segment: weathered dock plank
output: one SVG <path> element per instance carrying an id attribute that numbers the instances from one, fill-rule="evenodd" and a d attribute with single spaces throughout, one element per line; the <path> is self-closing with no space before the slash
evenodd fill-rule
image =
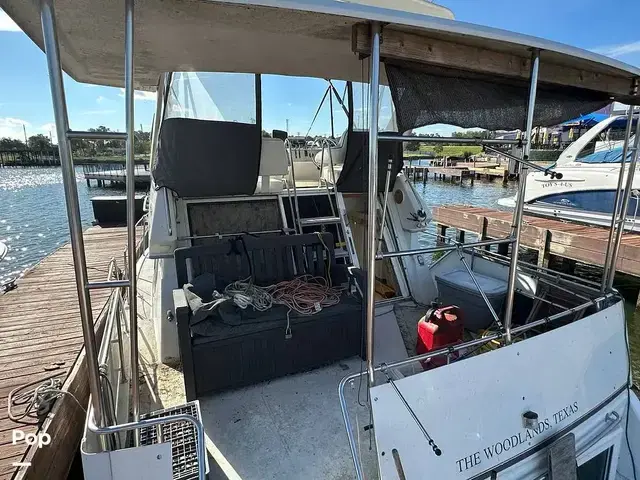
<path id="1" fill-rule="evenodd" d="M 65 245 L 36 265 L 18 281 L 18 288 L 0 296 L 0 452 L 0 479 L 45 478 L 50 479 L 65 478 L 81 437 L 84 413 L 73 400 L 66 397 L 59 399 L 54 407 L 55 414 L 46 420 L 43 427 L 31 424 L 17 424 L 8 418 L 7 403 L 9 392 L 17 387 L 59 373 L 66 379 L 65 386 L 86 406 L 88 398 L 88 387 L 84 359 L 82 329 L 77 298 L 71 249 L 69 245 Z M 106 280 L 110 258 L 115 257 L 122 266 L 122 255 L 126 242 L 126 229 L 91 227 L 84 234 L 89 280 L 93 281 Z M 12 445 L 12 431 L 17 428 L 29 434 L 45 430 L 52 434 L 54 441 L 43 449 L 30 448 L 25 444 Z M 110 294 L 110 290 L 92 290 L 91 305 L 99 336 L 104 305 Z M 31 462 L 31 467 L 15 467 L 14 462 Z"/>
<path id="2" fill-rule="evenodd" d="M 593 265 L 603 266 L 608 240 L 608 230 L 604 228 L 570 223 L 558 220 L 548 219 L 525 215 L 521 232 L 521 245 L 538 251 L 540 260 L 552 255 Z M 505 238 L 511 233 L 512 213 L 493 209 L 459 205 L 447 205 L 433 208 L 433 221 L 445 228 L 450 227 L 479 235 L 483 239 Z M 640 276 L 640 234 L 624 231 L 616 266 L 617 271 L 635 276 Z"/>

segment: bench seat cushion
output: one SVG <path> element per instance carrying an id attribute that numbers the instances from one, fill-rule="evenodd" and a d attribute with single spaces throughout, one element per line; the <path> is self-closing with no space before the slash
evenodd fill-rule
<path id="1" fill-rule="evenodd" d="M 192 346 L 196 391 L 200 394 L 219 391 L 246 386 L 287 375 L 310 370 L 347 358 L 363 354 L 362 339 L 362 322 L 361 303 L 348 296 L 341 304 L 326 308 L 317 314 L 309 316 L 291 315 L 291 338 L 285 338 L 287 308 L 278 306 L 272 312 L 257 312 L 270 320 L 256 319 L 256 323 L 235 326 L 217 322 L 214 336 L 192 336 Z"/>
<path id="2" fill-rule="evenodd" d="M 287 307 L 283 305 L 275 305 L 270 309 L 264 312 L 255 311 L 250 307 L 243 310 L 236 306 L 233 302 L 229 301 L 220 306 L 216 314 L 203 321 L 191 326 L 193 345 L 199 345 L 226 339 L 250 335 L 270 330 L 280 330 L 284 333 L 287 323 Z M 316 322 L 321 323 L 323 319 L 338 316 L 361 315 L 362 300 L 343 293 L 339 304 L 328 307 L 313 315 L 303 315 L 291 310 L 289 316 L 291 328 L 294 332 L 299 325 L 309 322 Z"/>

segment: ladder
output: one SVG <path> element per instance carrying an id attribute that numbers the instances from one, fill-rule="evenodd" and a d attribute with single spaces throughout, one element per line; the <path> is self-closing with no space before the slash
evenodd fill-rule
<path id="1" fill-rule="evenodd" d="M 322 160 L 324 161 L 325 148 L 329 148 L 329 154 L 332 182 L 322 178 L 323 163 L 320 166 L 318 182 L 318 187 L 303 193 L 299 192 L 296 185 L 294 156 L 291 143 L 287 140 L 285 144 L 290 170 L 290 175 L 286 183 L 288 201 L 295 229 L 299 234 L 311 231 L 326 231 L 328 226 L 335 225 L 336 237 L 336 242 L 339 246 L 335 250 L 335 258 L 343 258 L 345 262 L 355 266 L 359 265 L 352 234 L 342 194 L 335 189 L 335 173 L 330 146 L 326 140 L 322 144 Z M 314 198 L 321 198 L 328 203 L 330 215 L 306 216 L 300 207 L 301 199 Z"/>

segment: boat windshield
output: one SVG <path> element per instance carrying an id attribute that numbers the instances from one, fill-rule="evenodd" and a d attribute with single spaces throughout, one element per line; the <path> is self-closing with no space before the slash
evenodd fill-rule
<path id="1" fill-rule="evenodd" d="M 205 120 L 235 122 L 251 124 L 256 124 L 256 98 L 255 75 L 238 73 L 198 72 L 173 72 L 165 114 L 165 118 L 187 118 Z"/>
<path id="2" fill-rule="evenodd" d="M 603 163 L 622 163 L 623 148 L 621 145 L 614 148 L 599 150 L 579 158 L 578 161 L 582 163 L 594 164 Z M 633 152 L 629 151 L 627 155 L 626 162 L 630 162 Z M 629 143 L 633 144 L 633 136 Z M 622 143 L 621 141 L 616 143 Z"/>
<path id="3" fill-rule="evenodd" d="M 335 95 L 333 99 L 333 112 L 329 108 L 331 103 L 326 95 L 328 84 L 324 79 L 262 75 L 261 90 L 261 99 L 256 100 L 255 74 L 208 72 L 173 72 L 164 118 L 187 118 L 214 121 L 236 122 L 256 124 L 257 101 L 262 101 L 263 129 L 269 131 L 273 128 L 284 129 L 292 133 L 317 135 L 328 136 L 332 126 L 336 139 L 347 129 L 347 119 L 344 110 L 347 106 L 345 81 L 333 81 Z M 366 131 L 368 123 L 369 86 L 365 83 L 353 82 L 353 129 Z M 390 132 L 397 132 L 396 116 L 389 86 L 380 86 L 379 99 L 379 130 Z M 322 99 L 320 106 L 316 102 Z"/>

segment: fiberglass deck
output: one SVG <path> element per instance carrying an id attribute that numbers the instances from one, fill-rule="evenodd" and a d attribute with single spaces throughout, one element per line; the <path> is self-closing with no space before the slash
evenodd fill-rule
<path id="1" fill-rule="evenodd" d="M 41 449 L 30 448 L 24 443 L 12 445 L 12 430 L 20 429 L 29 434 L 38 431 L 37 425 L 16 424 L 7 417 L 7 399 L 10 391 L 17 387 L 61 372 L 70 384 L 68 388 L 84 406 L 88 400 L 88 387 L 84 362 L 81 354 L 83 343 L 82 331 L 73 266 L 71 247 L 67 244 L 48 256 L 21 278 L 16 289 L 0 296 L 0 479 L 18 478 L 66 478 L 68 468 L 78 447 L 85 415 L 71 399 L 59 400 L 56 405 L 57 412 L 45 428 L 52 436 L 52 444 Z M 109 261 L 114 256 L 121 267 L 123 250 L 126 243 L 126 228 L 111 228 L 91 227 L 84 234 L 89 281 L 106 280 Z M 94 321 L 98 320 L 111 290 L 103 289 L 90 292 Z M 15 467 L 14 462 L 31 462 L 31 466 Z"/>

